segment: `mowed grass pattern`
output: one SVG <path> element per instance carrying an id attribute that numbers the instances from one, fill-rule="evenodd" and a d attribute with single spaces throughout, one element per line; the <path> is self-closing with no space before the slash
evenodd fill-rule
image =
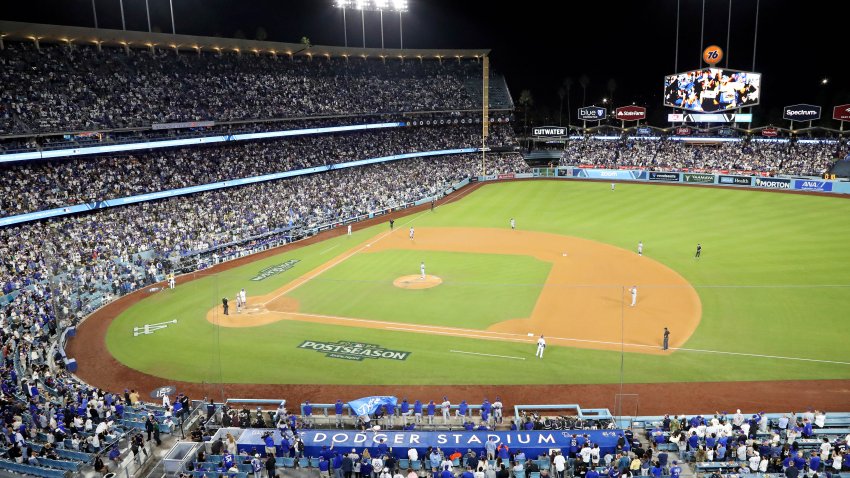
<path id="1" fill-rule="evenodd" d="M 409 323 L 485 329 L 491 324 L 511 319 L 529 317 L 552 265 L 525 255 L 470 254 L 433 251 L 390 250 L 373 253 L 356 255 L 287 295 L 299 300 L 301 312 Z M 419 290 L 406 290 L 394 286 L 393 281 L 400 276 L 417 274 L 421 260 L 426 262 L 426 273 L 438 275 L 444 282 L 438 287 Z"/>
<path id="2" fill-rule="evenodd" d="M 677 270 L 695 286 L 703 303 L 703 320 L 686 348 L 850 362 L 846 341 L 850 327 L 845 315 L 850 303 L 850 249 L 845 245 L 850 235 L 850 200 L 725 189 L 619 184 L 613 193 L 607 183 L 556 181 L 528 181 L 487 185 L 460 201 L 396 222 L 397 228 L 412 220 L 417 227 L 507 227 L 510 216 L 516 218 L 518 228 L 582 237 L 633 250 L 642 239 L 645 254 Z M 187 284 L 140 302 L 113 321 L 106 340 L 111 353 L 128 366 L 165 378 L 198 382 L 392 384 L 610 383 L 620 381 L 620 353 L 549 346 L 545 361 L 533 360 L 534 345 L 292 322 L 282 322 L 258 328 L 218 329 L 202 318 L 208 309 L 245 286 L 251 294 L 266 293 L 385 230 L 381 225 L 346 237 L 338 238 Z M 850 365 L 684 351 L 665 356 L 625 353 L 624 377 L 627 382 L 850 378 Z M 407 320 L 393 311 L 399 301 L 364 289 L 353 300 L 336 297 L 342 284 L 363 280 L 365 268 L 380 267 L 360 262 L 366 259 L 403 266 L 403 274 L 416 274 L 419 259 L 392 254 L 356 254 L 309 286 L 326 285 L 328 291 L 297 290 L 306 305 L 347 315 L 376 303 L 395 321 Z M 347 362 L 296 348 L 303 340 L 356 340 L 412 352 L 405 362 L 377 361 Z M 435 320 L 466 327 L 471 311 L 455 301 L 441 299 L 434 304 Z M 258 283 L 249 280 L 259 269 L 291 258 L 302 260 L 293 270 Z M 132 338 L 132 326 L 178 318 L 180 324 L 144 337 Z M 454 354 L 449 349 L 505 355 L 528 359 L 517 360 Z M 697 261 L 693 256 L 697 241 L 703 244 L 703 257 Z M 442 258 L 427 261 L 430 274 Z M 498 289 L 486 291 L 490 298 L 502 292 Z"/>

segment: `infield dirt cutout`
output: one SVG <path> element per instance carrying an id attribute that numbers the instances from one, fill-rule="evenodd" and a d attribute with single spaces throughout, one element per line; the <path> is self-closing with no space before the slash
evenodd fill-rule
<path id="1" fill-rule="evenodd" d="M 670 348 L 681 347 L 698 327 L 702 311 L 699 296 L 687 280 L 675 271 L 647 256 L 591 240 L 540 232 L 485 228 L 418 228 L 415 240 L 411 241 L 404 230 L 383 233 L 345 252 L 265 296 L 249 296 L 244 312 L 224 316 L 220 307 L 212 308 L 206 315 L 208 322 L 225 327 L 255 327 L 283 320 L 289 320 L 440 335 L 532 343 L 542 334 L 547 338 L 547 344 L 618 351 L 621 346 L 630 352 L 665 354 L 660 348 L 664 326 L 670 329 Z M 394 249 L 426 250 L 494 254 L 528 255 L 553 264 L 530 317 L 522 317 L 493 324 L 485 330 L 391 322 L 360 318 L 328 316 L 300 312 L 298 301 L 285 295 L 355 254 L 367 254 Z M 434 286 L 443 281 L 432 275 L 422 281 L 419 275 L 398 277 L 393 284 L 404 288 L 398 281 L 406 282 L 413 290 L 417 284 Z M 628 289 L 633 286 L 638 289 L 636 306 L 631 307 L 631 296 Z M 440 282 L 428 284 L 432 277 Z"/>

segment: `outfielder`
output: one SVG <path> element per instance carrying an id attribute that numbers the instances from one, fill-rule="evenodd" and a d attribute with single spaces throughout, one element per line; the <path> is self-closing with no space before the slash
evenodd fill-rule
<path id="1" fill-rule="evenodd" d="M 637 288 L 635 284 L 630 290 L 631 296 L 631 307 L 634 307 L 636 303 L 637 292 Z"/>
<path id="2" fill-rule="evenodd" d="M 350 236 L 352 235 L 352 227 L 350 223 L 347 227 L 347 235 Z"/>
<path id="3" fill-rule="evenodd" d="M 510 220 L 510 226 L 512 230 L 515 230 L 515 220 L 516 219 L 512 218 Z"/>
<path id="4" fill-rule="evenodd" d="M 543 353 L 546 346 L 546 342 L 543 335 L 541 334 L 537 342 L 537 350 L 535 356 L 540 358 L 542 359 L 543 357 Z"/>
<path id="5" fill-rule="evenodd" d="M 168 274 L 168 284 L 170 289 L 174 289 L 175 287 L 175 276 L 173 272 Z"/>
<path id="6" fill-rule="evenodd" d="M 424 280 L 426 276 L 425 271 L 425 265 L 423 260 L 420 265 L 421 279 Z"/>
<path id="7" fill-rule="evenodd" d="M 638 255 L 641 256 L 642 256 L 642 253 L 643 245 L 642 241 L 639 241 L 638 246 Z"/>

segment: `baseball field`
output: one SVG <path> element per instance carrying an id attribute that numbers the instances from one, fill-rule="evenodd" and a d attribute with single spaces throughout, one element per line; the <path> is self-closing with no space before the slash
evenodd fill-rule
<path id="1" fill-rule="evenodd" d="M 83 324 L 68 351 L 80 361 L 80 376 L 93 383 L 127 388 L 133 383 L 103 384 L 117 379 L 103 368 L 127 370 L 124 381 L 144 376 L 146 384 L 231 384 L 241 393 L 272 394 L 296 385 L 314 392 L 333 385 L 354 386 L 365 392 L 390 384 L 442 391 L 451 386 L 534 386 L 678 383 L 681 388 L 697 382 L 782 384 L 806 380 L 809 388 L 831 381 L 846 404 L 850 366 L 848 306 L 850 302 L 850 202 L 842 198 L 697 187 L 621 184 L 613 192 L 607 183 L 560 181 L 518 181 L 484 185 L 431 211 L 426 208 L 396 219 L 393 231 L 387 221 L 299 248 L 292 248 L 224 270 L 213 270 L 179 278 L 176 288 L 120 300 Z M 542 360 L 534 356 L 541 333 L 548 343 Z M 244 287 L 248 302 L 237 312 L 236 295 Z M 670 329 L 670 350 L 661 350 L 663 328 Z M 223 297 L 229 299 L 229 315 L 223 314 Z M 702 244 L 701 258 L 694 258 L 697 244 Z M 634 307 L 630 290 L 638 289 Z"/>

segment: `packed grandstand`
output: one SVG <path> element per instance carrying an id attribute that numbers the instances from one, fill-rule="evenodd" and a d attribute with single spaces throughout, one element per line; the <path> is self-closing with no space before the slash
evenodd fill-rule
<path id="1" fill-rule="evenodd" d="M 95 309 L 123 295 L 162 281 L 167 274 L 237 257 L 313 234 L 319 229 L 444 196 L 462 182 L 478 176 L 529 172 L 510 121 L 514 104 L 503 78 L 493 75 L 490 107 L 500 115 L 482 145 L 480 118 L 471 113 L 482 108 L 479 59 L 386 61 L 381 59 L 315 58 L 224 53 L 175 54 L 171 51 L 8 41 L 0 51 L 0 152 L 52 151 L 105 145 L 396 121 L 403 126 L 242 141 L 2 163 L 0 178 L 0 218 L 129 197 L 321 167 L 325 170 L 79 213 L 23 221 L 0 229 L 0 307 L 3 431 L 0 435 L 0 469 L 50 478 L 93 470 L 106 473 L 145 459 L 152 448 L 181 432 L 206 445 L 182 461 L 178 472 L 198 478 L 243 478 L 266 469 L 270 478 L 287 467 L 317 470 L 321 476 L 399 478 L 449 471 L 470 478 L 573 476 L 678 476 L 687 463 L 702 472 L 833 474 L 850 470 L 850 417 L 810 412 L 789 416 L 726 414 L 656 418 L 622 434 L 604 448 L 579 432 L 562 451 L 490 445 L 434 449 L 371 447 L 350 449 L 305 445 L 299 434 L 323 425 L 372 433 L 387 429 L 539 432 L 557 429 L 557 420 L 571 420 L 570 429 L 599 430 L 614 426 L 613 419 L 576 424 L 573 418 L 547 418 L 544 411 L 496 420 L 477 407 L 451 408 L 451 419 L 442 419 L 439 403 L 415 400 L 408 410 L 383 408 L 366 424 L 331 403 L 318 420 L 309 404 L 244 409 L 177 396 L 151 404 L 133 390 L 99 390 L 77 380 L 65 367 L 57 343 L 62 332 Z M 741 142 L 698 145 L 662 138 L 595 139 L 591 134 L 567 143 L 561 154 L 560 165 L 665 170 L 719 171 L 820 176 L 848 151 L 841 142 Z M 256 447 L 236 446 L 243 427 L 274 428 Z M 152 123 L 212 121 L 220 124 L 189 129 L 150 129 Z M 358 165 L 348 163 L 405 154 L 405 159 Z M 480 147 L 491 148 L 482 172 Z"/>

